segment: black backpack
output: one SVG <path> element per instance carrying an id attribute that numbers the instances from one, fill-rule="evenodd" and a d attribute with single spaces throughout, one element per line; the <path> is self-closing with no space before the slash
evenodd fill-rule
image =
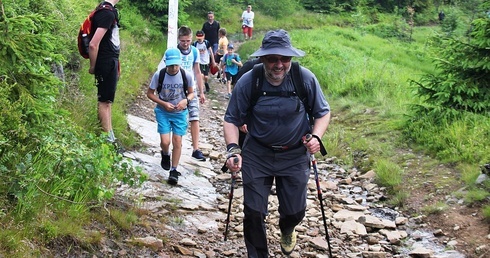
<path id="1" fill-rule="evenodd" d="M 308 115 L 308 118 L 311 126 L 313 123 L 313 119 L 312 112 L 311 108 L 308 103 L 306 91 L 302 75 L 301 69 L 298 62 L 292 62 L 290 72 L 294 87 L 294 91 L 287 92 L 285 91 L 277 91 L 271 92 L 263 91 L 262 88 L 264 77 L 264 69 L 262 63 L 254 65 L 252 72 L 252 81 L 254 84 L 252 88 L 251 101 L 251 105 L 249 108 L 250 111 L 256 103 L 259 97 L 264 96 L 271 96 L 286 97 L 297 96 L 302 102 Z"/>
<path id="2" fill-rule="evenodd" d="M 161 69 L 159 73 L 158 84 L 157 88 L 156 90 L 159 95 L 162 89 L 162 85 L 166 74 L 167 68 L 166 66 L 165 68 Z M 187 98 L 188 92 L 188 81 L 187 79 L 185 70 L 182 68 L 180 68 L 180 72 L 182 77 L 184 92 L 184 93 Z"/>
<path id="3" fill-rule="evenodd" d="M 207 49 L 211 46 L 208 40 L 205 39 L 203 42 L 205 43 L 206 49 Z M 198 41 L 195 41 L 191 44 L 195 47 L 197 47 L 198 42 L 199 43 Z"/>
<path id="4" fill-rule="evenodd" d="M 271 92 L 263 91 L 262 89 L 264 78 L 264 70 L 263 65 L 258 59 L 254 59 L 246 62 L 240 70 L 238 75 L 237 80 L 246 72 L 252 68 L 252 82 L 250 106 L 248 110 L 248 114 L 249 116 L 251 111 L 261 96 L 273 96 L 286 97 L 297 96 L 302 102 L 305 108 L 308 118 L 311 128 L 314 121 L 311 108 L 308 103 L 307 96 L 302 74 L 301 69 L 298 62 L 292 62 L 291 65 L 290 73 L 295 90 L 288 92 L 284 91 L 280 92 Z M 246 134 L 239 130 L 239 145 L 242 146 L 245 138 Z"/>

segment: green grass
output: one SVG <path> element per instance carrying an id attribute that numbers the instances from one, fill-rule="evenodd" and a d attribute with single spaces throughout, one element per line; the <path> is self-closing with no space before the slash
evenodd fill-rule
<path id="1" fill-rule="evenodd" d="M 431 58 L 437 54 L 432 52 L 431 37 L 440 33 L 440 27 L 415 27 L 411 43 L 404 39 L 379 37 L 369 33 L 382 34 L 381 27 L 364 25 L 361 17 L 313 14 L 299 11 L 287 17 L 276 19 L 258 12 L 254 40 L 242 44 L 238 52 L 245 61 L 260 45 L 265 30 L 283 28 L 290 32 L 294 46 L 305 51 L 307 56 L 296 59 L 315 73 L 331 106 L 332 112 L 332 122 L 323 140 L 329 152 L 341 166 L 358 168 L 363 172 L 373 169 L 377 173 L 376 182 L 387 189 L 390 194 L 389 204 L 403 206 L 409 194 L 403 187 L 404 181 L 417 176 L 440 179 L 435 181 L 435 191 L 442 191 L 448 185 L 456 185 L 462 181 L 468 191 L 448 194 L 461 194 L 467 203 L 484 203 L 483 213 L 486 218 L 490 218 L 490 208 L 487 204 L 490 185 L 475 185 L 474 181 L 479 176 L 479 165 L 490 160 L 487 143 L 490 139 L 490 117 L 466 114 L 457 119 L 437 126 L 421 117 L 406 121 L 410 116 L 410 105 L 423 102 L 414 95 L 415 87 L 408 82 L 435 71 Z M 89 204 L 69 204 L 54 197 L 63 197 L 63 193 L 72 193 L 71 200 L 82 203 L 89 193 L 76 193 L 75 189 L 70 189 L 70 179 L 45 181 L 40 177 L 38 184 L 29 185 L 28 195 L 39 196 L 38 202 L 18 204 L 29 211 L 31 220 L 27 221 L 14 211 L 7 209 L 0 211 L 0 256 L 17 257 L 41 256 L 40 251 L 31 249 L 30 242 L 42 245 L 54 239 L 72 237 L 87 245 L 99 243 L 102 234 L 82 229 L 93 220 L 101 222 L 116 238 L 136 224 L 139 211 L 126 211 L 122 209 L 111 209 L 110 217 L 103 211 L 93 215 L 87 208 Z M 116 135 L 126 146 L 133 147 L 138 145 L 138 137 L 127 128 L 126 111 L 156 69 L 166 47 L 166 40 L 159 34 L 159 30 L 126 3 L 124 11 L 126 26 L 121 31 L 122 46 L 121 57 L 122 72 L 113 109 L 113 122 Z M 100 133 L 100 129 L 97 117 L 97 102 L 93 76 L 87 73 L 88 60 L 80 60 L 73 44 L 68 47 L 72 54 L 65 57 L 74 70 L 67 73 L 66 87 L 60 90 L 62 107 L 69 111 L 67 115 L 82 132 Z M 60 6 L 70 8 L 72 16 L 63 17 L 68 27 L 74 30 L 98 1 L 74 5 L 65 0 Z M 242 8 L 238 6 L 231 6 L 229 14 L 216 17 L 228 29 L 231 41 L 239 39 L 240 31 L 238 19 Z M 435 159 L 430 163 L 424 163 L 417 168 L 420 174 L 407 175 L 405 169 L 414 156 L 402 154 L 402 149 L 412 149 Z M 430 170 L 442 162 L 453 165 L 456 173 L 443 179 Z M 54 166 L 50 155 L 41 155 L 38 169 Z M 191 17 L 189 23 L 194 31 L 200 28 L 206 17 Z M 437 203 L 424 209 L 426 213 L 433 213 L 445 208 L 443 204 Z M 167 199 L 171 210 L 176 210 L 181 199 Z M 92 158 L 104 162 L 107 153 L 100 153 Z M 84 165 L 78 160 L 63 160 L 64 164 Z M 176 216 L 169 223 L 183 224 L 183 218 Z M 381 17 L 387 21 L 399 22 L 399 17 Z M 75 33 L 64 37 L 75 43 Z M 461 36 L 465 29 L 464 25 L 455 32 Z M 11 204 L 3 197 L 0 203 L 5 206 Z M 38 188 L 54 194 L 45 196 Z M 47 151 L 56 151 L 61 148 L 53 147 Z M 109 194 L 112 189 L 100 189 Z M 19 163 L 19 173 L 24 172 Z M 66 192 L 59 191 L 67 188 Z"/>
<path id="2" fill-rule="evenodd" d="M 422 211 L 427 215 L 442 213 L 449 208 L 447 204 L 443 202 L 437 202 L 437 203 L 430 205 L 428 205 L 422 208 Z"/>

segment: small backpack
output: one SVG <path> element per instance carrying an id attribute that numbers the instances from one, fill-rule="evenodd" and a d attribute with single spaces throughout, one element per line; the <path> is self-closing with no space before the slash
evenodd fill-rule
<path id="1" fill-rule="evenodd" d="M 110 4 L 104 4 L 104 2 L 98 5 L 88 16 L 81 25 L 79 30 L 78 37 L 78 49 L 80 54 L 83 58 L 88 59 L 89 57 L 89 44 L 93 36 L 92 25 L 92 19 L 97 11 L 105 9 L 110 10 L 116 13 L 116 19 L 114 23 L 115 25 L 118 21 L 117 10 Z"/>
<path id="2" fill-rule="evenodd" d="M 206 49 L 207 49 L 211 46 L 208 40 L 205 39 L 203 42 L 205 43 Z M 195 41 L 191 44 L 195 47 L 197 47 L 198 42 L 199 43 L 198 41 Z"/>
<path id="3" fill-rule="evenodd" d="M 164 79 L 166 74 L 167 69 L 166 67 L 162 69 L 161 69 L 159 73 L 157 91 L 158 95 L 161 92 Z M 184 93 L 187 98 L 188 92 L 188 81 L 187 79 L 185 70 L 182 68 L 180 68 L 180 72 L 182 77 L 184 92 Z"/>

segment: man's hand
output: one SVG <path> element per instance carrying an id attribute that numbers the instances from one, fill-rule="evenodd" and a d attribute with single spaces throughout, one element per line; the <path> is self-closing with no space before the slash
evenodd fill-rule
<path id="1" fill-rule="evenodd" d="M 243 132 L 244 133 L 248 133 L 248 129 L 247 124 L 243 124 L 243 125 L 239 127 L 239 130 Z"/>
<path id="2" fill-rule="evenodd" d="M 242 158 L 240 154 L 233 154 L 227 159 L 226 164 L 227 168 L 233 173 L 239 172 L 241 168 L 242 160 Z"/>
<path id="3" fill-rule="evenodd" d="M 314 154 L 319 151 L 320 151 L 320 143 L 317 138 L 312 136 L 311 134 L 306 134 L 308 135 L 303 136 L 303 143 L 307 149 L 310 154 Z"/>

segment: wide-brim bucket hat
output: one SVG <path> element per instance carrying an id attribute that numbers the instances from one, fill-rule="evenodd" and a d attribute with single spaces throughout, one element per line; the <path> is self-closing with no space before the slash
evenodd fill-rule
<path id="1" fill-rule="evenodd" d="M 259 57 L 267 55 L 276 55 L 296 57 L 301 57 L 305 55 L 305 52 L 296 48 L 291 45 L 291 41 L 288 32 L 282 29 L 276 30 L 268 31 L 265 35 L 262 41 L 262 46 L 250 56 L 255 57 Z"/>

